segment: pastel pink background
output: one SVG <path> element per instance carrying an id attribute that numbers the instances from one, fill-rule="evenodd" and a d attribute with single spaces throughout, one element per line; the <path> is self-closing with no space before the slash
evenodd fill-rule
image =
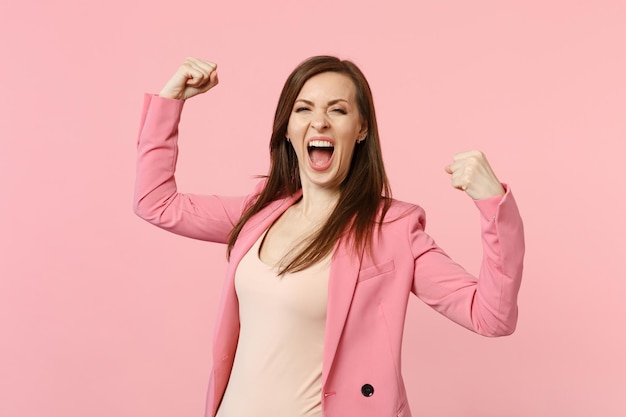
<path id="1" fill-rule="evenodd" d="M 223 247 L 173 236 L 141 221 L 132 213 L 135 143 L 143 92 L 156 92 L 188 54 L 218 62 L 221 84 L 209 94 L 187 103 L 182 122 L 178 180 L 181 191 L 239 194 L 251 190 L 253 175 L 265 173 L 271 120 L 282 82 L 295 65 L 308 56 L 327 52 L 355 60 L 367 75 L 375 93 L 385 159 L 396 197 L 421 204 L 428 212 L 428 230 L 457 261 L 477 272 L 480 256 L 478 216 L 469 199 L 451 187 L 443 168 L 455 152 L 476 148 L 485 151 L 500 179 L 512 185 L 526 224 L 527 253 L 518 331 L 509 338 L 489 339 L 469 333 L 412 299 L 407 321 L 403 367 L 414 415 L 437 417 L 625 416 L 626 383 L 626 241 L 624 159 L 626 136 L 626 4 L 622 1 L 555 1 L 533 2 L 474 1 L 252 1 L 132 0 L 105 2 L 26 0 L 0 4 L 0 48 L 3 98 L 0 119 L 0 417 L 129 417 L 202 416 L 216 304 L 225 268 Z"/>

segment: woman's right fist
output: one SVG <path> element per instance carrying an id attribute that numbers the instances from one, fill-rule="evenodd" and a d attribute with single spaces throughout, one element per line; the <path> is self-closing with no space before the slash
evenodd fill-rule
<path id="1" fill-rule="evenodd" d="M 174 99 L 185 100 L 194 96 L 205 92 L 218 84 L 217 65 L 211 62 L 189 57 L 185 61 L 160 91 L 159 96 Z"/>

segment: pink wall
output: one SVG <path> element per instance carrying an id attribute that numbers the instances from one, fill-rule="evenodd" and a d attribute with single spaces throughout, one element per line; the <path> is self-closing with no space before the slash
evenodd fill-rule
<path id="1" fill-rule="evenodd" d="M 480 256 L 477 214 L 469 200 L 449 186 L 443 167 L 454 153 L 472 148 L 484 149 L 501 179 L 512 185 L 527 225 L 527 258 L 518 331 L 509 338 L 485 339 L 452 324 L 413 299 L 406 329 L 404 367 L 412 408 L 417 417 L 626 416 L 626 308 L 624 168 L 626 135 L 626 4 L 622 1 L 503 2 L 499 1 L 315 1 L 106 1 L 4 1 L 0 7 L 0 47 L 3 101 L 0 122 L 0 417 L 75 417 L 200 416 L 203 409 L 217 296 L 225 268 L 223 247 L 173 236 L 144 223 L 131 213 L 135 140 L 143 91 L 156 92 L 188 54 L 219 62 L 221 84 L 207 96 L 188 102 L 184 115 L 178 180 L 182 191 L 236 194 L 250 190 L 252 175 L 266 172 L 266 148 L 273 110 L 283 79 L 299 61 L 314 54 L 328 53 L 354 59 L 370 78 L 377 104 L 386 162 L 396 197 L 423 205 L 429 214 L 429 231 L 454 258 L 476 272 Z"/>

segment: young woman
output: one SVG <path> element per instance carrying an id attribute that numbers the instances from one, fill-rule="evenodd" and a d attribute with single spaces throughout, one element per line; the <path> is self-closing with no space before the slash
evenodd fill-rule
<path id="1" fill-rule="evenodd" d="M 468 329 L 490 337 L 512 334 L 517 320 L 517 296 L 521 280 L 524 249 L 522 221 L 510 190 L 499 182 L 481 151 L 457 153 L 447 168 L 452 185 L 474 199 L 481 216 L 484 256 L 478 280 L 449 258 L 424 231 L 424 211 L 418 206 L 392 199 L 383 164 L 372 95 L 365 77 L 353 63 L 328 56 L 318 56 L 301 63 L 287 79 L 277 105 L 270 145 L 271 166 L 267 176 L 250 195 L 239 198 L 178 194 L 174 177 L 179 119 L 185 100 L 207 91 L 218 84 L 216 64 L 189 57 L 157 96 L 146 95 L 139 136 L 135 210 L 140 217 L 174 233 L 227 245 L 229 263 L 216 323 L 206 415 L 224 417 L 372 417 L 411 416 L 400 367 L 402 334 L 408 298 L 411 292 L 439 312 Z"/>

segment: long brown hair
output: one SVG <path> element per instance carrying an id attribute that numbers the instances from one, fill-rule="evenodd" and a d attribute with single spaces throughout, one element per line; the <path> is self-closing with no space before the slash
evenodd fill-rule
<path id="1" fill-rule="evenodd" d="M 367 137 L 355 146 L 348 175 L 340 186 L 340 194 L 337 204 L 326 222 L 309 240 L 307 245 L 287 262 L 281 269 L 280 274 L 302 270 L 324 259 L 333 249 L 338 239 L 349 238 L 355 250 L 362 250 L 370 244 L 376 223 L 382 224 L 383 219 L 391 203 L 391 190 L 384 168 L 372 94 L 368 83 L 362 72 L 354 63 L 331 56 L 315 56 L 301 63 L 288 77 L 281 93 L 275 114 L 270 145 L 270 170 L 264 187 L 254 202 L 246 210 L 231 232 L 227 252 L 229 257 L 240 232 L 247 221 L 271 202 L 294 194 L 302 188 L 300 178 L 296 153 L 285 137 L 288 124 L 294 103 L 303 85 L 315 75 L 326 72 L 334 72 L 346 75 L 353 81 L 356 88 L 356 100 L 360 115 L 367 128 Z M 382 202 L 382 213 L 377 223 L 377 216 Z"/>

